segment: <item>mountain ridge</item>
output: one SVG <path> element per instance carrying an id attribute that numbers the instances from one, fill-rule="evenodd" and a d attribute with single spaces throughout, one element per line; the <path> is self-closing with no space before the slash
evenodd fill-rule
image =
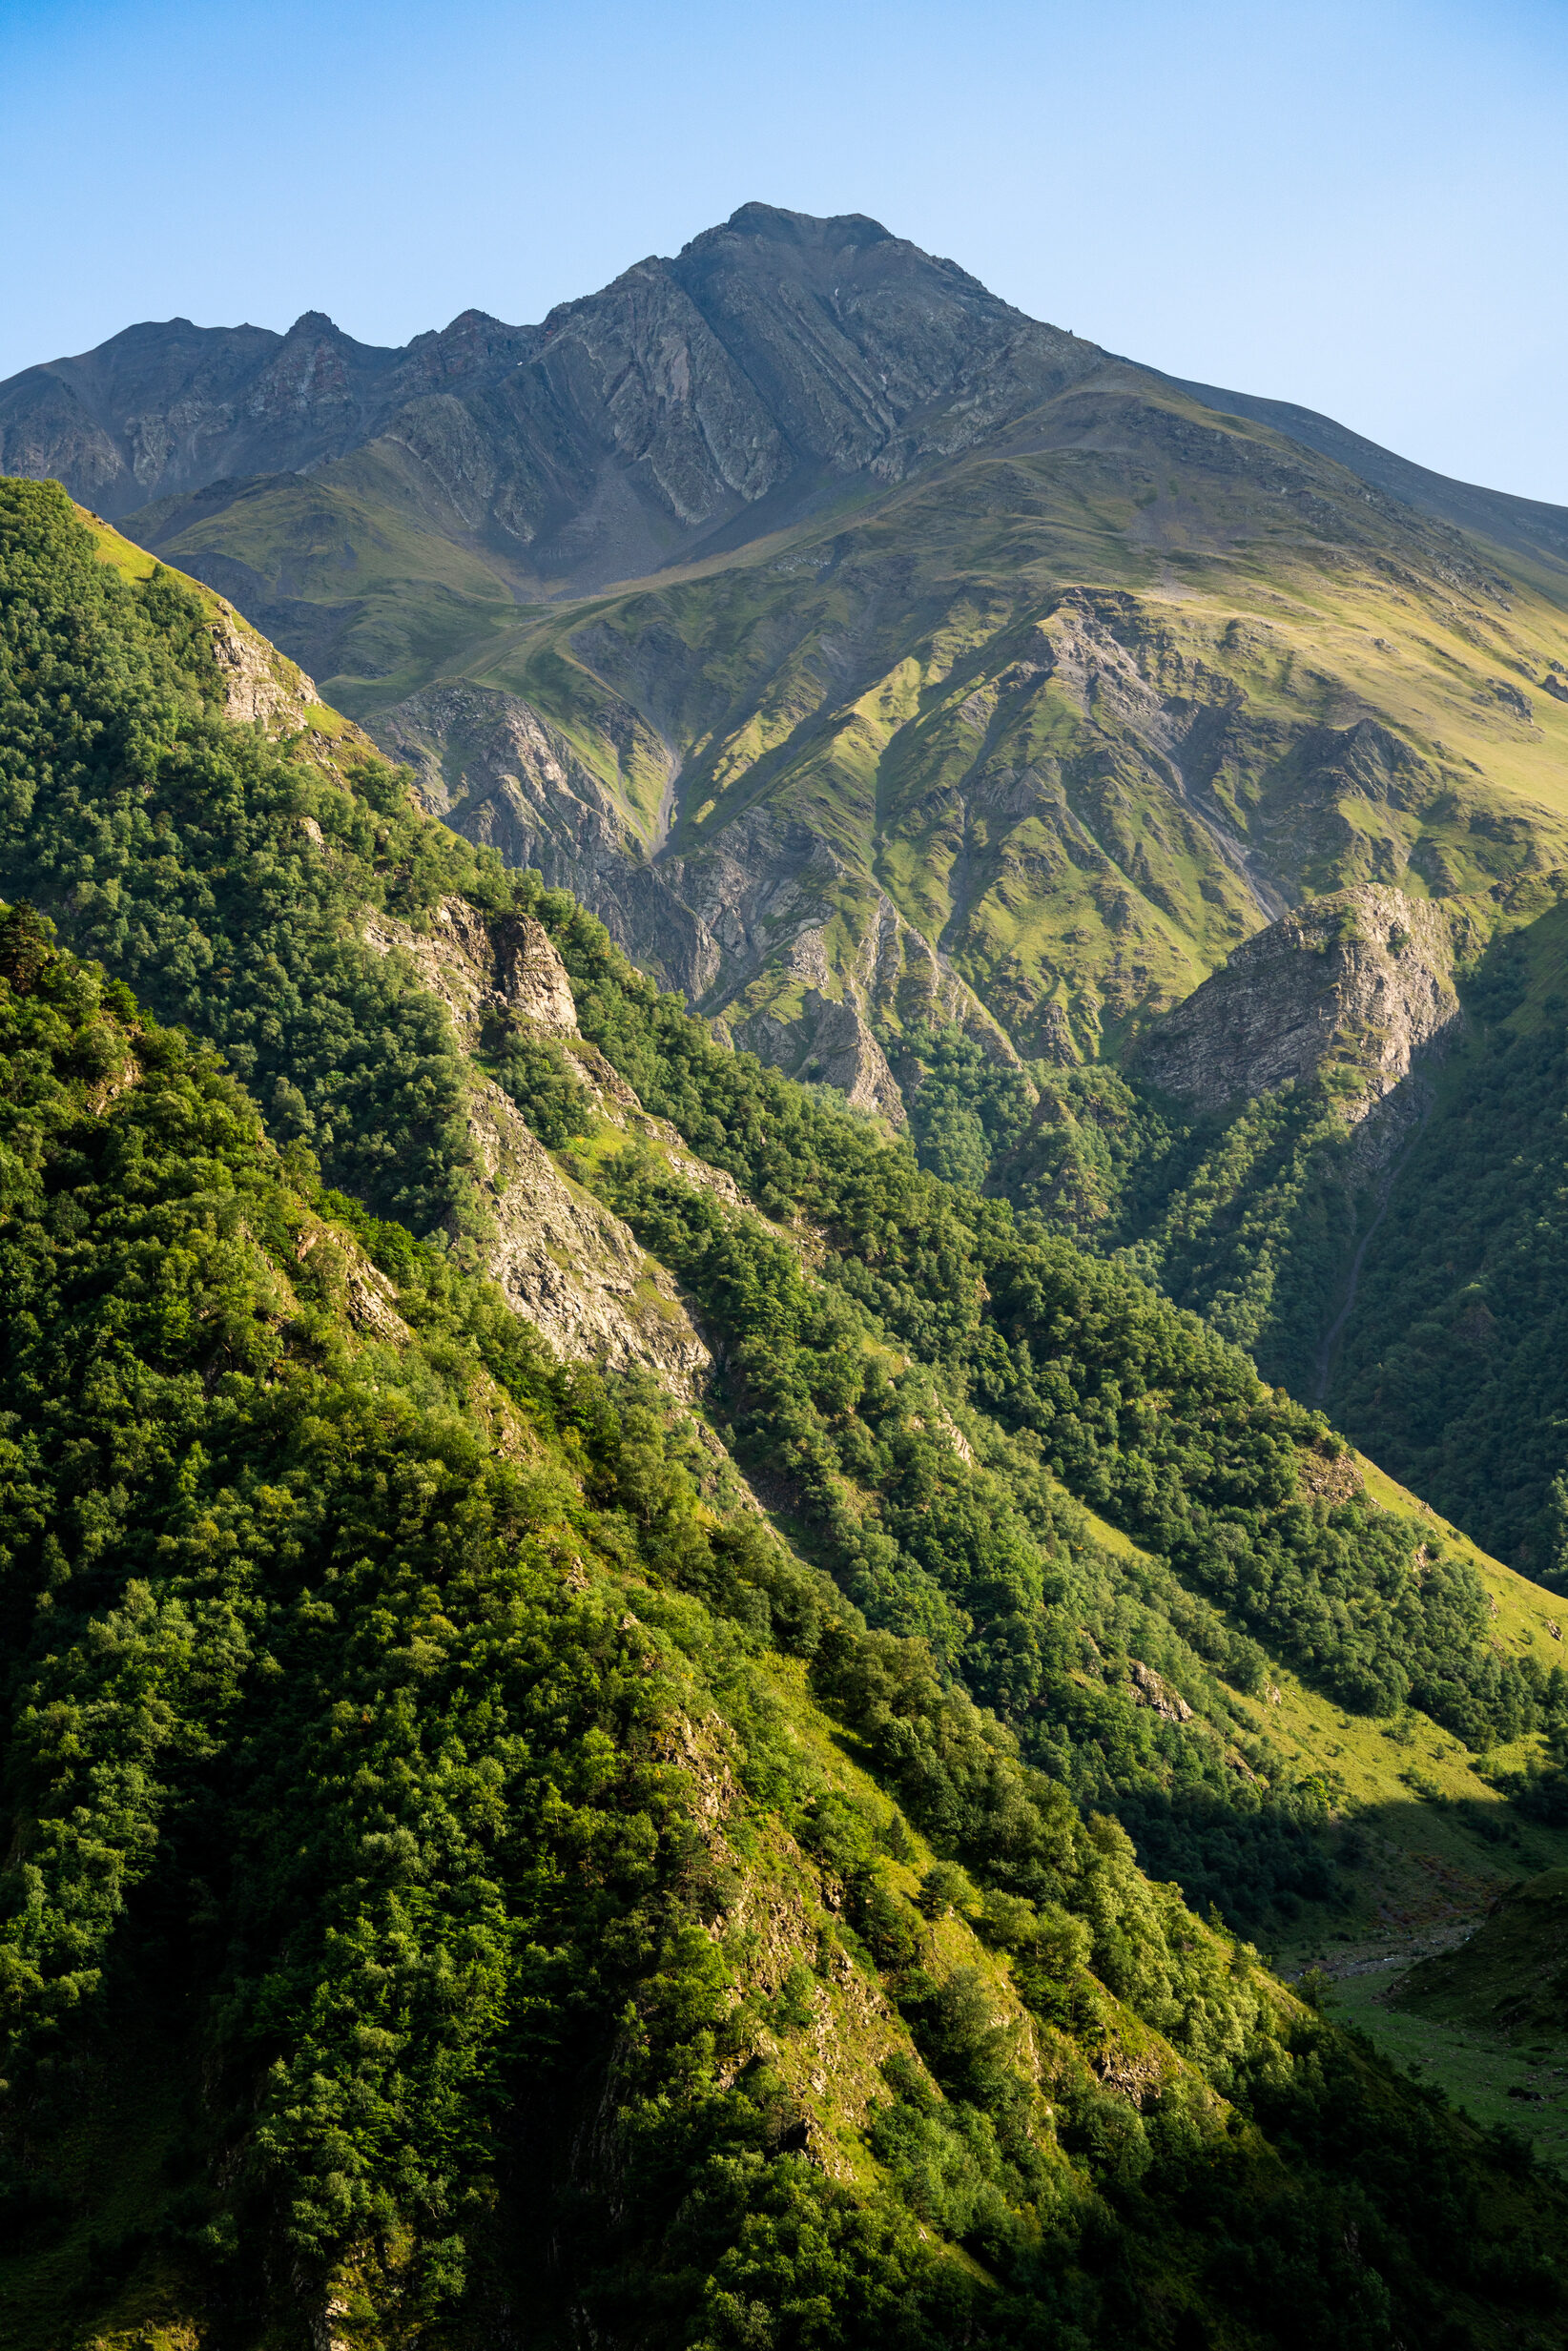
<path id="1" fill-rule="evenodd" d="M 837 405 L 837 470 L 862 463 L 893 479 L 940 449 L 918 432 L 895 449 L 894 431 L 938 396 L 996 420 L 1024 397 L 1015 379 L 1001 396 L 977 380 L 1026 351 L 1037 361 L 1160 371 L 1037 321 L 997 298 L 956 263 L 927 255 L 863 214 L 820 218 L 753 201 L 690 240 L 675 257 L 638 260 L 597 293 L 558 303 L 538 325 L 510 325 L 472 307 L 399 347 L 360 343 L 320 312 L 306 310 L 284 333 L 250 326 L 199 328 L 184 318 L 137 323 L 86 353 L 36 363 L 0 383 L 0 464 L 7 472 L 57 475 L 73 494 L 116 521 L 150 504 L 205 489 L 219 479 L 318 468 L 364 445 L 411 402 L 469 390 L 483 395 L 565 341 L 589 361 L 605 312 L 678 290 L 720 346 L 738 371 L 728 394 L 760 393 L 797 464 L 822 456 L 823 428 Z M 1568 555 L 1568 510 L 1440 476 L 1302 406 L 1167 375 L 1163 379 L 1213 409 L 1256 418 L 1422 510 L 1557 564 Z M 790 258 L 776 287 L 815 301 L 818 352 L 833 382 L 809 396 L 746 298 L 756 266 L 747 245 Z M 973 346 L 969 359 L 909 370 L 877 329 L 899 278 L 922 285 L 939 340 L 961 317 Z M 709 443 L 721 485 L 751 504 L 780 456 L 753 431 L 750 449 Z M 838 279 L 881 247 L 880 266 L 857 307 L 864 337 L 833 346 L 821 328 L 840 294 Z M 681 510 L 683 452 L 671 448 L 654 469 L 678 521 L 699 519 Z"/>
<path id="2" fill-rule="evenodd" d="M 557 305 L 539 326 L 509 327 L 473 311 L 397 350 L 358 344 L 320 314 L 307 311 L 281 338 L 258 329 L 134 328 L 82 358 L 46 363 L 0 385 L 0 463 L 9 472 L 57 473 L 74 494 L 118 520 L 146 504 L 202 491 L 213 479 L 315 469 L 353 454 L 391 428 L 512 564 L 589 588 L 670 555 L 801 477 L 809 503 L 817 468 L 897 479 L 938 447 L 955 445 L 1064 370 L 1095 363 L 1097 351 L 1010 308 L 951 262 L 934 259 L 861 215 L 821 220 L 750 203 L 667 259 L 650 256 L 596 294 Z M 150 363 L 161 339 L 169 346 L 163 382 Z"/>
<path id="3" fill-rule="evenodd" d="M 425 804 L 468 836 L 590 903 L 626 953 L 770 1063 L 913 1130 L 980 1183 L 1022 1103 L 1041 1162 L 1007 1160 L 1024 1192 L 1086 1239 L 1070 1196 L 1269 1368 L 1309 1393 L 1363 1253 L 1358 1315 L 1383 1297 L 1379 1260 L 1405 1214 L 1401 1175 L 1381 1226 L 1372 1146 L 1421 1090 L 1407 1085 L 1348 1152 L 1340 1100 L 1314 1077 L 1214 1131 L 1142 1102 L 1127 1111 L 1129 1190 L 1084 1169 L 1109 1144 L 1100 1086 L 1249 938 L 1319 899 L 1371 887 L 1447 910 L 1471 965 L 1568 892 L 1568 585 L 1552 511 L 1433 477 L 1319 417 L 1181 382 L 1022 319 L 966 276 L 853 215 L 833 222 L 749 207 L 526 332 L 481 320 L 365 365 L 422 370 L 399 425 L 303 472 L 227 478 L 136 509 L 126 526 L 262 628 L 419 778 Z M 1544 1433 L 1508 1537 L 1520 1563 L 1545 1557 L 1557 1464 Z M 354 416 L 351 368 L 317 423 Z M 1140 1192 L 1160 1166 L 1175 1186 L 1166 1216 Z M 1377 1447 L 1408 1474 L 1414 1459 L 1383 1418 Z M 1430 1463 L 1436 1435 L 1425 1408 L 1406 1417 Z M 1354 1393 L 1389 1392 L 1381 1369 L 1360 1364 Z M 1353 1326 L 1339 1351 L 1344 1382 L 1360 1357 Z M 959 1065 L 976 1100 L 953 1109 Z"/>

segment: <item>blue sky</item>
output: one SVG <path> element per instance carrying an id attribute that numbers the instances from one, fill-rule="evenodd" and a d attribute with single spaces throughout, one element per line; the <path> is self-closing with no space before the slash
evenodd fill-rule
<path id="1" fill-rule="evenodd" d="M 1311 405 L 1440 470 L 1568 505 L 1568 321 L 1562 236 L 1568 217 L 1568 0 L 1249 7 L 1123 0 L 750 6 L 468 0 L 0 0 L 0 376 L 152 317 L 285 326 L 304 308 L 324 309 L 361 339 L 394 343 L 473 304 L 513 320 L 532 320 L 650 252 L 670 252 L 749 198 L 816 212 L 860 211 L 964 265 L 1024 309 L 1174 372 Z"/>

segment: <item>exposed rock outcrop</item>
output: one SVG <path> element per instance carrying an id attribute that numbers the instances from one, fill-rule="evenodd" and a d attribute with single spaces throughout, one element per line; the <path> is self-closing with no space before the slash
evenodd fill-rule
<path id="1" fill-rule="evenodd" d="M 320 712 L 322 707 L 313 679 L 243 621 L 223 599 L 217 599 L 210 631 L 215 659 L 224 685 L 226 715 L 238 723 L 259 723 L 271 732 L 294 732 L 309 724 L 312 711 Z"/>
<path id="2" fill-rule="evenodd" d="M 1134 1702 L 1150 1708 L 1165 1720 L 1184 1724 L 1193 1718 L 1193 1708 L 1155 1670 L 1140 1660 L 1132 1660 L 1129 1664 L 1131 1693 Z"/>
<path id="3" fill-rule="evenodd" d="M 1364 1118 L 1408 1078 L 1417 1058 L 1441 1047 L 1460 1024 L 1451 921 L 1442 909 L 1390 888 L 1367 885 L 1319 899 L 1282 918 L 1233 951 L 1228 964 L 1145 1034 L 1134 1063 L 1145 1080 L 1207 1112 L 1312 1078 L 1331 1062 L 1358 1075 L 1361 1083 L 1344 1094 L 1344 1114 L 1351 1124 Z"/>
<path id="4" fill-rule="evenodd" d="M 496 1229 L 486 1250 L 487 1268 L 514 1306 L 567 1357 L 598 1362 L 610 1369 L 648 1368 L 675 1392 L 693 1394 L 702 1388 L 712 1365 L 710 1351 L 697 1333 L 672 1279 L 641 1247 L 623 1221 L 565 1176 L 508 1098 L 489 1082 L 476 1081 L 469 1103 L 469 1126 L 485 1177 L 486 1204 Z"/>
<path id="5" fill-rule="evenodd" d="M 670 1274 L 640 1247 L 625 1223 L 567 1176 L 532 1133 L 510 1099 L 476 1070 L 470 1082 L 466 1112 L 491 1229 L 485 1248 L 486 1268 L 513 1304 L 563 1354 L 619 1369 L 641 1365 L 676 1392 L 693 1394 L 705 1384 L 712 1361 Z M 678 1144 L 672 1129 L 646 1117 L 634 1094 L 593 1048 L 579 1040 L 569 979 L 544 927 L 528 917 L 490 925 L 466 900 L 443 900 L 424 933 L 378 913 L 364 922 L 363 937 L 378 952 L 407 957 L 423 984 L 444 1003 L 459 1040 L 470 1047 L 480 1042 L 487 1017 L 504 1013 L 567 1041 L 612 1124 L 637 1124 Z M 704 1170 L 713 1187 L 734 1198 L 733 1183 L 717 1171 Z M 683 1175 L 697 1165 L 683 1153 L 670 1153 Z"/>

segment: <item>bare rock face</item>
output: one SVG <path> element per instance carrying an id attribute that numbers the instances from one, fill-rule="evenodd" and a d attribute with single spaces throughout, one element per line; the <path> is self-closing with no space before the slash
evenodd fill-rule
<path id="1" fill-rule="evenodd" d="M 649 1369 L 676 1394 L 696 1394 L 712 1370 L 711 1352 L 696 1331 L 671 1277 L 642 1249 L 625 1223 L 564 1175 L 507 1097 L 488 1082 L 476 1082 L 469 1106 L 469 1127 L 485 1175 L 486 1202 L 495 1228 L 486 1268 L 515 1308 L 565 1355 L 615 1369 Z"/>
<path id="2" fill-rule="evenodd" d="M 551 939 L 538 920 L 525 917 L 506 926 L 498 941 L 497 956 L 504 997 L 512 1011 L 548 1032 L 575 1036 L 577 1029 L 576 1008 L 567 974 Z"/>
<path id="3" fill-rule="evenodd" d="M 210 631 L 214 654 L 224 688 L 226 716 L 242 724 L 259 723 L 270 732 L 294 731 L 308 723 L 311 708 L 322 708 L 314 681 L 237 615 L 229 605 L 219 598 Z"/>
<path id="4" fill-rule="evenodd" d="M 901 1125 L 905 1116 L 901 1092 L 868 1020 L 866 1000 L 856 985 L 857 974 L 834 974 L 819 927 L 800 932 L 789 944 L 773 978 L 773 986 L 783 988 L 783 1008 L 767 1004 L 736 1021 L 732 1032 L 735 1041 L 766 1062 L 800 1080 L 832 1086 L 844 1095 L 851 1107 L 874 1110 Z"/>
<path id="5" fill-rule="evenodd" d="M 752 203 L 670 258 L 647 258 L 596 294 L 560 306 L 539 326 L 509 326 L 473 311 L 400 350 L 361 345 L 320 313 L 305 313 L 284 336 L 255 328 L 201 329 L 183 320 L 136 325 L 91 353 L 49 361 L 0 383 L 0 470 L 55 477 L 112 518 L 147 509 L 137 534 L 152 545 L 173 501 L 188 524 L 215 487 L 320 468 L 367 449 L 418 475 L 426 505 L 447 508 L 465 530 L 513 553 L 535 577 L 588 588 L 658 568 L 689 545 L 771 501 L 769 527 L 813 504 L 836 476 L 893 481 L 966 446 L 1001 419 L 1037 403 L 1100 362 L 1097 348 L 1010 308 L 953 263 L 928 255 L 861 215 L 822 219 Z"/>
<path id="6" fill-rule="evenodd" d="M 676 1393 L 697 1393 L 712 1369 L 712 1358 L 668 1272 L 644 1251 L 623 1221 L 566 1176 L 501 1089 L 475 1071 L 466 1112 L 491 1227 L 485 1267 L 512 1303 L 564 1355 L 618 1369 L 645 1367 Z M 422 983 L 444 1003 L 459 1040 L 471 1047 L 479 1041 L 487 1015 L 504 1009 L 572 1042 L 602 1103 L 622 1124 L 643 1117 L 634 1094 L 577 1034 L 575 1007 L 567 976 L 544 927 L 527 918 L 491 927 L 466 900 L 444 900 L 425 933 L 378 914 L 366 920 L 362 937 L 379 953 L 407 958 Z"/>
<path id="7" fill-rule="evenodd" d="M 477 845 L 493 848 L 509 866 L 538 870 L 548 887 L 569 890 L 604 922 L 614 939 L 643 967 L 693 1000 L 702 999 L 720 968 L 721 953 L 705 919 L 682 894 L 680 866 L 652 861 L 657 828 L 640 832 L 626 804 L 662 800 L 673 773 L 671 755 L 650 728 L 629 711 L 617 747 L 622 769 L 613 790 L 526 701 L 499 690 L 443 683 L 422 691 L 372 721 L 374 739 L 388 755 L 410 766 L 423 804 Z"/>
<path id="8" fill-rule="evenodd" d="M 1132 1659 L 1129 1665 L 1131 1683 L 1130 1694 L 1135 1703 L 1149 1707 L 1163 1718 L 1173 1722 L 1185 1722 L 1192 1720 L 1193 1708 L 1156 1671 L 1140 1660 Z"/>
<path id="9" fill-rule="evenodd" d="M 1136 1072 L 1149 1083 L 1207 1112 L 1310 1079 L 1331 1061 L 1359 1071 L 1363 1086 L 1344 1099 L 1344 1116 L 1354 1124 L 1407 1079 L 1417 1057 L 1437 1048 L 1456 1030 L 1461 1015 L 1453 977 L 1454 944 L 1449 919 L 1440 908 L 1388 887 L 1366 885 L 1319 899 L 1282 918 L 1234 950 L 1227 965 L 1145 1033 L 1136 1055 Z"/>

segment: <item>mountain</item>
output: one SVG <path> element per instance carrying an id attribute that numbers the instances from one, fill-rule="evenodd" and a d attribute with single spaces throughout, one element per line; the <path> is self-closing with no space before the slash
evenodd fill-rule
<path id="1" fill-rule="evenodd" d="M 0 388 L 8 468 L 58 474 L 80 496 L 135 513 L 131 534 L 219 588 L 420 771 L 428 799 L 464 831 L 583 891 L 630 951 L 762 1050 L 897 1114 L 884 1035 L 922 1007 L 1033 1060 L 1114 1056 L 1149 1013 L 1181 999 L 1243 938 L 1303 896 L 1364 880 L 1518 902 L 1564 869 L 1562 564 L 1545 509 L 1532 509 L 1525 575 L 1507 569 L 1526 505 L 1435 483 L 1326 425 L 1198 403 L 1190 390 L 1013 311 L 963 274 L 856 216 L 823 222 L 753 204 L 668 261 L 651 259 L 530 330 L 467 318 L 397 354 L 361 349 L 312 316 L 286 338 L 151 327 Z M 663 584 L 580 599 L 637 572 Z"/>
<path id="2" fill-rule="evenodd" d="M 1389 1185 L 1381 1227 L 1367 1256 L 1353 1316 L 1348 1319 L 1327 1397 L 1420 1489 L 1518 1567 L 1561 1591 L 1568 1577 L 1568 1469 L 1562 1376 L 1568 1243 L 1568 911 L 1559 906 L 1497 939 L 1464 988 L 1466 1024 L 1421 1104 L 1423 1115 Z"/>
<path id="3" fill-rule="evenodd" d="M 1516 2140 L 1447 2114 L 1269 1971 L 1245 1931 L 1372 1932 L 1392 1905 L 1475 1906 L 1513 1869 L 1564 1866 L 1547 1732 L 1568 1725 L 1548 1597 L 1488 1559 L 1145 1284 L 919 1165 L 911 1142 L 731 1049 L 628 961 L 590 914 L 423 815 L 400 776 L 231 610 L 41 485 L 0 489 L 0 1045 L 5 1806 L 5 2294 L 18 2342 L 490 2340 L 806 2343 L 1226 2341 L 1313 2345 L 1568 2337 L 1555 2269 L 1563 2191 Z M 553 1185 L 578 1222 L 518 1247 L 513 1216 Z M 597 1233 L 637 1268 L 605 1328 Z M 696 1333 L 702 1361 L 643 1342 L 654 1325 Z"/>
<path id="4" fill-rule="evenodd" d="M 768 1063 L 912 1130 L 928 1165 L 1044 1214 L 1089 1248 L 1122 1250 L 1305 1398 L 1331 1398 L 1357 1438 L 1521 1567 L 1556 1574 L 1568 1385 L 1531 1314 L 1487 1310 L 1483 1380 L 1448 1343 L 1472 1310 L 1443 1268 L 1485 1255 L 1517 1303 L 1516 1265 L 1467 1227 L 1461 1190 L 1413 1255 L 1405 1236 L 1452 1126 L 1422 1122 L 1472 1066 L 1479 1015 L 1416 1034 L 1390 1087 L 1373 999 L 1352 976 L 1318 1055 L 1228 1106 L 1162 1089 L 1166 1037 L 1245 993 L 1223 977 L 1302 969 L 1339 953 L 1310 913 L 1331 900 L 1348 921 L 1399 894 L 1361 978 L 1397 980 L 1387 937 L 1404 931 L 1457 1002 L 1561 901 L 1568 870 L 1568 526 L 1561 511 L 1437 478 L 1310 412 L 1173 379 L 1023 318 L 964 275 L 858 217 L 825 221 L 757 205 L 530 329 L 468 317 L 400 353 L 367 352 L 311 318 L 281 339 L 152 327 L 0 388 L 7 466 L 61 476 L 268 632 L 418 780 L 423 801 L 468 839 L 579 896 L 635 961 Z M 1548 1219 L 1552 1139 L 1532 1142 Z M 1467 1152 L 1502 1130 L 1469 1119 Z"/>
<path id="5" fill-rule="evenodd" d="M 1348 468 L 1370 485 L 1386 492 L 1413 507 L 1522 556 L 1538 556 L 1554 567 L 1568 557 L 1568 509 L 1448 479 L 1398 456 L 1322 415 L 1289 402 L 1228 391 L 1191 381 L 1170 380 L 1207 406 L 1253 419 Z"/>
<path id="6" fill-rule="evenodd" d="M 742 538 L 796 519 L 849 476 L 896 481 L 1093 367 L 1102 354 L 1009 308 L 950 262 L 937 261 L 858 215 L 824 221 L 752 204 L 667 261 L 650 257 L 599 294 L 557 308 L 539 327 L 510 328 L 474 312 L 396 352 L 361 345 L 311 312 L 282 337 L 253 329 L 137 326 L 89 356 L 30 370 L 0 387 L 0 463 L 10 473 L 52 474 L 114 518 L 155 501 L 166 535 L 233 498 L 236 478 L 309 472 L 330 505 L 340 485 L 416 508 L 522 580 L 580 589 L 715 546 L 737 521 Z M 332 468 L 361 452 L 346 475 Z"/>

